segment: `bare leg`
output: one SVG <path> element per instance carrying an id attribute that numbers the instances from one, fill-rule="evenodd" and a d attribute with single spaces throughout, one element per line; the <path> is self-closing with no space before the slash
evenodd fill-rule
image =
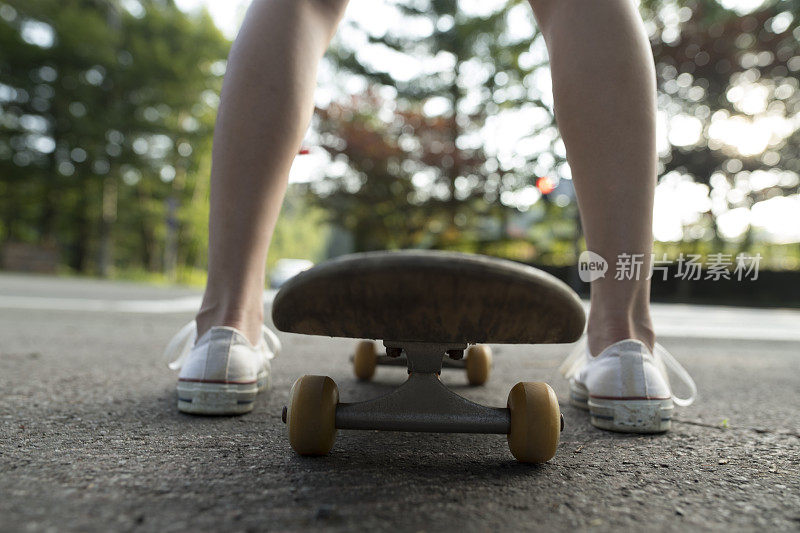
<path id="1" fill-rule="evenodd" d="M 289 170 L 312 115 L 317 66 L 333 35 L 346 6 L 347 0 L 254 0 L 230 54 L 215 131 L 211 177 L 211 194 L 208 281 L 202 305 L 197 317 L 198 336 L 217 324 L 231 326 L 243 332 L 252 343 L 259 339 L 263 317 L 263 295 L 266 254 L 284 196 Z"/>
<path id="2" fill-rule="evenodd" d="M 609 274 L 591 284 L 591 307 L 588 324 L 589 351 L 595 356 L 615 341 L 631 338 L 640 340 L 653 349 L 654 334 L 649 311 L 650 284 L 645 275 L 649 272 L 652 246 L 652 214 L 657 161 L 655 134 L 655 80 L 652 53 L 641 21 L 631 0 L 530 0 L 550 54 L 556 115 L 575 183 L 588 249 L 599 254 L 609 262 Z M 614 280 L 617 257 L 623 253 L 645 255 L 640 280 Z"/>

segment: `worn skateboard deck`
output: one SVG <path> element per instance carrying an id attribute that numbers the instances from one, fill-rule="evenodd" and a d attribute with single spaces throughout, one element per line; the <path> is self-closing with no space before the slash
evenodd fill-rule
<path id="1" fill-rule="evenodd" d="M 449 252 L 409 251 L 360 253 L 344 256 L 321 264 L 292 278 L 280 289 L 273 302 L 272 317 L 277 328 L 282 331 L 323 336 L 422 342 L 528 344 L 574 342 L 584 332 L 585 316 L 580 300 L 568 286 L 554 277 L 535 268 L 510 261 L 478 255 Z"/>

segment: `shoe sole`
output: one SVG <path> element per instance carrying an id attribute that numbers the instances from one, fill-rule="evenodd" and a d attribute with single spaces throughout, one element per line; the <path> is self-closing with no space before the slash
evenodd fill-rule
<path id="1" fill-rule="evenodd" d="M 258 393 L 269 388 L 270 384 L 269 374 L 265 372 L 258 376 L 257 382 L 242 384 L 195 381 L 179 381 L 177 387 L 177 406 L 179 411 L 190 414 L 205 415 L 231 415 L 244 414 L 252 411 Z"/>
<path id="2" fill-rule="evenodd" d="M 570 404 L 578 408 L 589 411 L 591 424 L 598 428 L 615 432 L 634 433 L 661 433 L 671 429 L 671 417 L 674 405 L 672 399 L 632 399 L 596 398 L 589 395 L 587 389 L 576 383 L 570 382 Z"/>

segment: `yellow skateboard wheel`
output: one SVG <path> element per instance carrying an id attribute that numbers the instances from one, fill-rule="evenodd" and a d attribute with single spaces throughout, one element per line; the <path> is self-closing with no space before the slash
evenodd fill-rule
<path id="1" fill-rule="evenodd" d="M 542 463 L 547 461 L 555 455 L 559 441 L 561 417 L 557 399 L 553 390 L 548 384 L 541 382 L 522 382 L 516 384 L 510 391 L 507 404 L 510 411 L 510 430 L 508 436 L 509 450 L 518 461 L 528 463 Z"/>
<path id="2" fill-rule="evenodd" d="M 338 388 L 336 384 L 330 377 L 322 376 L 307 375 L 298 379 L 291 388 L 286 416 L 290 445 L 299 455 L 326 455 L 331 449 L 334 443 L 336 435 L 335 418 L 336 408 L 339 398 Z"/>
<path id="3" fill-rule="evenodd" d="M 357 378 L 365 381 L 371 379 L 375 373 L 377 362 L 376 343 L 372 341 L 362 341 L 357 345 L 353 359 L 353 366 L 354 372 Z"/>
<path id="4" fill-rule="evenodd" d="M 492 361 L 492 355 L 491 348 L 486 345 L 474 345 L 469 347 L 466 358 L 466 364 L 467 378 L 470 385 L 483 385 L 488 379 L 491 371 Z"/>

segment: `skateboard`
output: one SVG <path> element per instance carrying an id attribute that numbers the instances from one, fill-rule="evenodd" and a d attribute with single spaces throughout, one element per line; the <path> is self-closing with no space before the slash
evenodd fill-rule
<path id="1" fill-rule="evenodd" d="M 353 254 L 322 263 L 290 279 L 275 296 L 272 311 L 273 324 L 281 331 L 311 335 L 382 340 L 389 356 L 402 356 L 408 368 L 408 379 L 391 393 L 375 399 L 353 403 L 339 402 L 338 386 L 327 376 L 304 375 L 294 383 L 282 415 L 292 448 L 301 455 L 325 455 L 332 449 L 338 429 L 505 434 L 513 457 L 522 462 L 541 463 L 554 457 L 563 425 L 557 399 L 549 385 L 539 382 L 518 382 L 509 393 L 506 407 L 487 407 L 465 399 L 448 388 L 438 379 L 445 359 L 460 360 L 470 345 L 564 343 L 576 341 L 583 333 L 586 318 L 579 298 L 567 285 L 536 268 L 508 261 L 478 255 L 433 251 L 397 251 Z"/>

